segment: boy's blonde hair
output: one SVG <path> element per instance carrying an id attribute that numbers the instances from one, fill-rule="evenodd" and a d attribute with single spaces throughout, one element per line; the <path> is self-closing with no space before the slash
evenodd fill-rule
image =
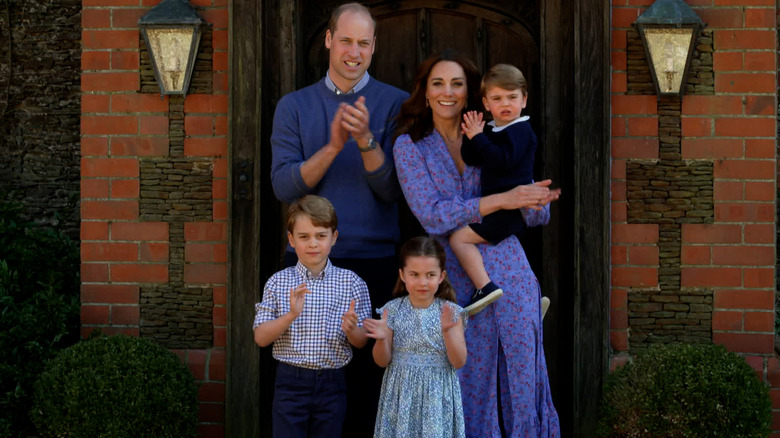
<path id="1" fill-rule="evenodd" d="M 312 195 L 308 195 L 296 200 L 289 206 L 286 223 L 288 232 L 292 233 L 296 221 L 299 216 L 304 215 L 309 217 L 313 225 L 320 227 L 330 228 L 332 231 L 336 231 L 338 222 L 335 209 L 329 200 L 323 197 Z"/>
<path id="2" fill-rule="evenodd" d="M 488 88 L 497 87 L 507 90 L 513 90 L 520 89 L 524 96 L 527 96 L 527 82 L 522 72 L 515 66 L 507 64 L 497 64 L 490 68 L 483 78 L 481 85 L 481 94 L 484 97 Z"/>

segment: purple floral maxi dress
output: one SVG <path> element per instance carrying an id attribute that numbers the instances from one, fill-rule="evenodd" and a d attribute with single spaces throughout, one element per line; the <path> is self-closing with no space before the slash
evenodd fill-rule
<path id="1" fill-rule="evenodd" d="M 497 390 L 501 388 L 500 400 L 506 436 L 511 438 L 530 437 L 560 437 L 559 419 L 552 402 L 542 342 L 542 334 L 539 284 L 516 237 L 511 236 L 497 245 L 478 245 L 491 280 L 504 290 L 503 297 L 470 319 L 469 328 L 465 333 L 468 349 L 468 362 L 459 372 L 467 437 L 480 438 L 491 437 L 500 438 Z M 461 176 L 440 134 L 435 131 L 415 144 L 406 133 L 395 140 L 394 155 L 399 181 L 410 208 L 425 229 L 444 246 L 447 256 L 446 270 L 461 305 L 466 304 L 474 287 L 449 246 L 448 234 L 470 223 L 479 222 L 480 169 L 467 166 Z M 545 224 L 549 221 L 549 207 L 539 211 L 529 210 L 525 217 L 528 227 Z"/>

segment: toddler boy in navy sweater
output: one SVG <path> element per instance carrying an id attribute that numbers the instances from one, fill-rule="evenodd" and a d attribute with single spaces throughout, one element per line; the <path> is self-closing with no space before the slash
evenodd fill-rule
<path id="1" fill-rule="evenodd" d="M 481 113 L 471 112 L 464 114 L 463 131 L 468 139 L 463 141 L 461 153 L 466 165 L 481 166 L 482 196 L 505 192 L 519 185 L 525 185 L 533 182 L 534 157 L 537 146 L 537 138 L 528 121 L 529 117 L 520 115 L 527 102 L 527 83 L 521 71 L 512 65 L 496 64 L 485 74 L 481 87 L 484 105 L 494 119 L 485 126 Z M 450 244 L 456 256 L 476 287 L 469 304 L 464 308 L 472 315 L 477 313 L 503 295 L 503 290 L 491 281 L 485 269 L 482 257 L 476 244 L 483 243 L 497 244 L 511 235 L 521 236 L 527 227 L 521 209 L 514 210 L 500 210 L 484 217 L 481 223 L 470 224 L 454 232 L 450 237 Z"/>

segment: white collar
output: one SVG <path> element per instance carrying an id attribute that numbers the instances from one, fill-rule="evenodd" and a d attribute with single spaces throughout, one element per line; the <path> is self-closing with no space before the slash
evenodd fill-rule
<path id="1" fill-rule="evenodd" d="M 517 123 L 526 121 L 530 119 L 530 116 L 521 116 L 506 124 L 497 128 L 494 120 L 487 123 L 492 127 L 493 132 L 499 132 L 512 125 Z"/>

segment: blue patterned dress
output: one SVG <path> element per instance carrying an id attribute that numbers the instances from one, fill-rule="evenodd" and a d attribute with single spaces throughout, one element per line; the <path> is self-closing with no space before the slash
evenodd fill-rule
<path id="1" fill-rule="evenodd" d="M 499 386 L 503 426 L 508 438 L 526 437 L 539 438 L 560 437 L 560 427 L 557 413 L 552 402 L 543 349 L 539 284 L 516 237 L 511 236 L 497 245 L 478 244 L 490 279 L 505 291 L 503 297 L 469 320 L 469 329 L 465 334 L 468 350 L 467 364 L 457 372 L 460 378 L 467 437 L 479 438 L 500 438 L 498 396 Z M 461 176 L 440 134 L 435 131 L 415 144 L 406 133 L 397 139 L 394 148 L 395 164 L 401 186 L 410 208 L 425 229 L 444 246 L 447 256 L 446 270 L 461 305 L 465 305 L 474 287 L 449 246 L 448 234 L 470 223 L 479 222 L 480 169 L 467 166 Z M 529 227 L 549 222 L 549 208 L 539 211 L 529 210 L 524 216 Z"/>
<path id="2" fill-rule="evenodd" d="M 463 317 L 465 326 L 465 312 L 455 304 L 438 298 L 426 309 L 414 308 L 406 295 L 391 301 L 376 311 L 380 314 L 388 308 L 388 327 L 394 331 L 393 338 L 392 358 L 384 374 L 374 434 L 374 438 L 465 438 L 463 414 L 459 382 L 455 371 L 448 359 L 441 327 L 441 306 L 451 306 L 454 314 Z"/>

